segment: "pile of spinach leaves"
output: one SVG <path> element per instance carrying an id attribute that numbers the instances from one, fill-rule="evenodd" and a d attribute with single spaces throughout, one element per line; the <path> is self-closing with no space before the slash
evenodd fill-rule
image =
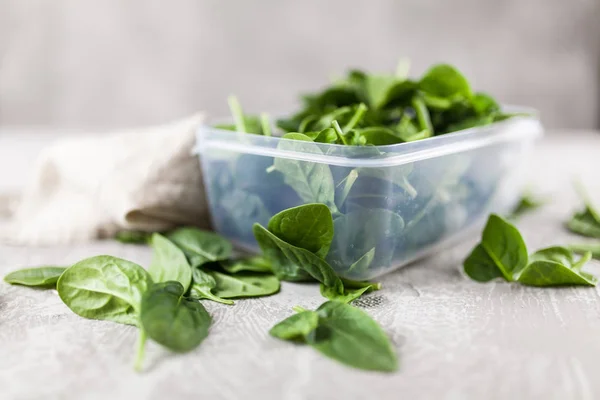
<path id="1" fill-rule="evenodd" d="M 460 71 L 448 64 L 433 65 L 418 81 L 408 78 L 408 64 L 401 62 L 395 74 L 372 74 L 357 70 L 350 70 L 346 76 L 320 91 L 302 96 L 303 107 L 292 116 L 276 122 L 280 131 L 274 133 L 266 116 L 245 115 L 236 97 L 230 97 L 229 103 L 235 124 L 216 126 L 220 128 L 261 135 L 301 133 L 314 142 L 358 146 L 378 146 L 414 141 L 469 128 L 486 125 L 509 118 L 513 115 L 504 113 L 494 98 L 487 94 L 473 91 L 470 84 Z M 289 139 L 306 140 L 295 136 L 284 136 Z"/>

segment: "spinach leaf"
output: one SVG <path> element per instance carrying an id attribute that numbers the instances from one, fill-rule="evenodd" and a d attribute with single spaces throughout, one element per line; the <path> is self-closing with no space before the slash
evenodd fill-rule
<path id="1" fill-rule="evenodd" d="M 253 256 L 255 257 L 242 258 L 242 259 L 222 261 L 220 265 L 227 273 L 231 274 L 235 274 L 241 272 L 248 272 L 271 273 L 273 272 L 271 263 L 263 256 Z"/>
<path id="2" fill-rule="evenodd" d="M 217 283 L 212 274 L 203 270 L 202 267 L 196 267 L 193 272 L 193 282 L 190 288 L 190 293 L 189 297 L 196 300 L 205 299 L 211 300 L 219 303 L 231 305 L 235 302 L 223 298 L 212 292 L 217 288 Z"/>
<path id="3" fill-rule="evenodd" d="M 498 215 L 492 214 L 489 218 L 483 232 L 481 241 L 464 262 L 464 272 L 473 279 L 479 281 L 484 282 L 500 276 L 504 277 L 508 281 L 512 281 L 514 275 L 518 275 L 528 263 L 528 257 L 526 245 L 518 229 Z"/>
<path id="4" fill-rule="evenodd" d="M 85 318 L 104 320 L 108 320 L 124 324 L 137 325 L 142 295 L 152 283 L 150 275 L 140 266 L 131 262 L 111 256 L 97 256 L 82 260 L 65 270 L 57 282 L 57 290 L 62 301 L 75 313 Z"/>
<path id="5" fill-rule="evenodd" d="M 396 135 L 392 129 L 384 127 L 369 127 L 367 128 L 359 129 L 355 132 L 364 138 L 365 144 L 378 146 L 381 145 L 388 145 L 395 144 L 399 143 L 403 141 L 400 137 Z"/>
<path id="6" fill-rule="evenodd" d="M 275 325 L 268 333 L 272 336 L 284 340 L 297 341 L 304 342 L 304 338 L 317 328 L 319 321 L 319 314 L 314 311 L 302 311 L 289 317 Z"/>
<path id="7" fill-rule="evenodd" d="M 45 267 L 27 268 L 11 272 L 4 277 L 5 282 L 12 284 L 35 287 L 43 287 L 54 288 L 60 276 L 66 269 L 66 267 L 50 266 L 43 266 Z"/>
<path id="8" fill-rule="evenodd" d="M 303 270 L 318 281 L 329 287 L 333 287 L 338 293 L 342 293 L 343 289 L 343 285 L 341 281 L 329 264 L 318 256 L 308 250 L 294 246 L 280 239 L 275 235 L 259 224 L 254 224 L 253 229 L 255 237 L 263 252 L 267 257 L 277 254 L 279 258 L 282 254 L 289 261 L 289 265 L 295 266 Z"/>
<path id="9" fill-rule="evenodd" d="M 215 295 L 222 298 L 233 298 L 258 297 L 267 296 L 278 292 L 280 288 L 280 284 L 279 279 L 272 275 L 268 275 L 260 273 L 244 272 L 231 275 L 225 274 L 215 271 L 211 271 L 210 274 L 214 279 L 216 283 L 214 290 Z"/>
<path id="10" fill-rule="evenodd" d="M 591 253 L 586 253 L 578 260 L 576 260 L 571 250 L 559 246 L 555 246 L 540 250 L 531 255 L 531 261 L 518 277 L 518 281 L 523 284 L 531 286 L 538 286 L 542 287 L 547 286 L 581 285 L 596 286 L 597 280 L 595 277 L 587 273 L 581 271 L 581 267 L 591 259 Z"/>
<path id="11" fill-rule="evenodd" d="M 144 294 L 142 299 L 140 320 L 144 331 L 151 339 L 175 352 L 188 352 L 197 347 L 208 335 L 208 330 L 211 323 L 211 317 L 203 306 L 198 302 L 184 298 L 184 287 L 178 282 L 170 281 L 166 282 L 153 284 Z"/>
<path id="12" fill-rule="evenodd" d="M 544 201 L 537 198 L 529 193 L 524 193 L 515 207 L 511 212 L 508 217 L 509 219 L 514 220 L 520 217 L 525 214 L 535 210 L 543 206 L 545 203 Z"/>
<path id="13" fill-rule="evenodd" d="M 234 130 L 240 132 L 263 135 L 267 132 L 264 132 L 265 126 L 261 118 L 244 114 L 239 101 L 236 96 L 230 96 L 228 99 L 229 106 L 234 120 Z M 225 129 L 232 129 L 227 125 L 221 125 L 220 128 Z"/>
<path id="14" fill-rule="evenodd" d="M 185 292 L 189 288 L 192 278 L 192 270 L 183 251 L 172 242 L 160 234 L 154 233 L 151 239 L 151 246 L 153 249 L 153 256 L 148 271 L 154 283 L 162 282 L 173 281 L 181 282 Z"/>
<path id="15" fill-rule="evenodd" d="M 348 272 L 353 272 L 357 273 L 366 272 L 374 260 L 376 247 L 373 247 L 361 257 L 357 260 L 348 268 Z"/>
<path id="16" fill-rule="evenodd" d="M 196 228 L 186 227 L 184 228 L 179 228 L 167 235 L 167 238 L 174 243 L 184 252 L 193 268 L 208 262 L 218 261 L 227 259 L 231 256 L 232 248 L 232 244 L 226 239 L 216 233 L 205 231 Z"/>
<path id="17" fill-rule="evenodd" d="M 438 64 L 429 69 L 422 78 L 419 83 L 420 90 L 435 96 L 443 98 L 458 96 L 471 97 L 472 93 L 469 83 L 463 75 L 455 68 L 447 64 Z"/>
<path id="18" fill-rule="evenodd" d="M 571 220 L 567 222 L 567 228 L 573 232 L 587 237 L 600 238 L 600 212 L 595 208 L 584 189 L 582 186 L 578 186 L 578 191 L 583 200 L 585 206 L 583 210 L 576 213 L 572 216 Z"/>
<path id="19" fill-rule="evenodd" d="M 285 183 L 293 188 L 304 202 L 309 203 L 324 203 L 331 209 L 332 213 L 338 212 L 334 202 L 335 187 L 332 175 L 328 165 L 319 163 L 277 157 L 274 161 L 274 168 L 283 174 Z M 300 135 L 305 136 L 301 134 L 287 134 L 285 138 L 297 139 L 294 141 L 281 141 L 278 145 L 278 149 L 284 151 L 293 151 L 317 154 L 323 154 L 319 147 L 308 138 L 302 140 Z"/>
<path id="20" fill-rule="evenodd" d="M 307 343 L 326 356 L 345 364 L 360 369 L 387 372 L 397 371 L 398 365 L 396 353 L 388 337 L 378 324 L 367 314 L 363 311 L 350 305 L 334 301 L 328 301 L 320 306 L 317 310 L 319 317 L 319 326 L 305 338 Z"/>
<path id="21" fill-rule="evenodd" d="M 412 101 L 412 105 L 415 111 L 421 132 L 427 132 L 428 136 L 433 136 L 434 132 L 433 126 L 431 122 L 429 113 L 423 99 L 418 97 L 414 97 Z"/>
<path id="22" fill-rule="evenodd" d="M 151 233 L 139 231 L 119 231 L 115 236 L 115 240 L 116 240 L 122 243 L 129 244 L 148 244 L 149 241 L 152 235 Z"/>
<path id="23" fill-rule="evenodd" d="M 570 250 L 578 254 L 584 254 L 589 252 L 592 256 L 592 258 L 596 259 L 600 259 L 600 243 L 581 243 L 577 244 L 572 244 L 568 246 Z"/>
<path id="24" fill-rule="evenodd" d="M 326 205 L 317 203 L 318 204 L 307 204 L 284 210 L 272 217 L 269 222 L 267 229 L 280 239 L 294 246 L 302 248 L 314 253 L 323 259 L 328 253 L 334 233 L 333 219 L 330 210 Z"/>
<path id="25" fill-rule="evenodd" d="M 320 292 L 323 297 L 345 303 L 349 303 L 360 297 L 361 295 L 381 288 L 381 284 L 377 283 L 355 281 L 346 279 L 342 279 L 344 286 L 344 293 L 342 294 L 336 292 L 331 288 L 327 287 L 322 284 L 320 286 Z"/>

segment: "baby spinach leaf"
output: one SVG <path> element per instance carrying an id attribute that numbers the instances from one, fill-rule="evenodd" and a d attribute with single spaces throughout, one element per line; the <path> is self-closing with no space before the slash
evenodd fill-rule
<path id="1" fill-rule="evenodd" d="M 308 250 L 294 246 L 280 239 L 275 235 L 259 224 L 254 224 L 253 229 L 255 237 L 261 248 L 267 257 L 275 253 L 285 256 L 290 264 L 302 269 L 315 279 L 329 287 L 334 287 L 338 293 L 342 293 L 343 289 L 343 284 L 337 275 L 328 263 L 313 253 Z"/>
<path id="2" fill-rule="evenodd" d="M 183 286 L 178 282 L 170 281 L 151 285 L 142 298 L 140 319 L 144 331 L 151 339 L 175 352 L 188 352 L 197 347 L 208 335 L 208 330 L 211 323 L 211 317 L 203 306 L 197 301 L 185 299 Z"/>
<path id="3" fill-rule="evenodd" d="M 438 97 L 444 98 L 458 95 L 466 97 L 471 97 L 472 94 L 470 86 L 465 77 L 455 68 L 447 64 L 438 64 L 429 69 L 422 78 L 419 83 L 420 90 Z"/>
<path id="4" fill-rule="evenodd" d="M 202 267 L 196 267 L 193 272 L 193 282 L 190 288 L 190 298 L 198 300 L 203 299 L 211 300 L 219 303 L 231 305 L 235 302 L 223 298 L 212 292 L 217 288 L 217 283 L 212 274 L 203 270 Z"/>
<path id="5" fill-rule="evenodd" d="M 140 231 L 119 231 L 115 236 L 115 240 L 120 241 L 118 242 L 129 244 L 148 244 L 149 241 L 153 233 L 144 232 Z"/>
<path id="6" fill-rule="evenodd" d="M 578 254 L 591 253 L 593 259 L 600 259 L 600 243 L 580 243 L 578 244 L 572 244 L 568 246 L 570 250 Z"/>
<path id="7" fill-rule="evenodd" d="M 584 188 L 582 185 L 578 184 L 576 187 L 577 191 L 582 199 L 584 204 L 584 209 L 576 213 L 572 216 L 571 220 L 567 222 L 567 228 L 573 232 L 587 237 L 600 238 L 600 212 L 596 209 Z"/>
<path id="8" fill-rule="evenodd" d="M 464 263 L 464 269 L 465 273 L 475 280 L 482 281 L 490 280 L 498 276 L 498 272 L 508 281 L 512 281 L 514 275 L 518 275 L 528 263 L 527 248 L 520 233 L 516 227 L 497 215 L 493 214 L 489 217 L 483 232 L 481 241 L 476 247 Z M 498 271 L 494 271 L 494 265 Z"/>
<path id="9" fill-rule="evenodd" d="M 254 229 L 254 235 L 260 247 L 264 257 L 271 263 L 272 270 L 274 274 L 278 279 L 286 281 L 312 281 L 313 277 L 306 271 L 290 260 L 276 244 L 271 239 L 269 235 L 264 234 L 261 232 L 257 235 L 255 227 Z"/>
<path id="10" fill-rule="evenodd" d="M 318 204 L 307 204 L 284 210 L 272 217 L 269 222 L 267 229 L 280 239 L 294 246 L 302 248 L 310 251 L 322 258 L 326 256 L 329 250 L 334 233 L 333 219 L 330 210 L 326 205 L 317 203 Z"/>
<path id="11" fill-rule="evenodd" d="M 518 277 L 518 281 L 523 284 L 531 286 L 551 286 L 580 285 L 595 286 L 597 282 L 596 278 L 590 274 L 581 271 L 582 266 L 591 259 L 591 253 L 586 253 L 577 261 L 573 254 L 569 249 L 558 246 L 548 248 L 544 249 L 538 251 L 531 256 L 531 262 Z"/>
<path id="12" fill-rule="evenodd" d="M 232 248 L 232 244 L 226 239 L 215 233 L 201 230 L 196 228 L 186 227 L 177 229 L 169 234 L 167 238 L 178 246 L 186 255 L 192 267 L 196 267 L 208 262 L 218 261 L 227 259 L 231 256 Z"/>
<path id="13" fill-rule="evenodd" d="M 412 105 L 415 111 L 421 132 L 426 131 L 429 136 L 433 136 L 434 132 L 433 126 L 431 122 L 429 113 L 423 99 L 415 96 L 412 100 Z"/>
<path id="14" fill-rule="evenodd" d="M 284 182 L 292 187 L 303 201 L 309 203 L 324 203 L 330 208 L 332 212 L 338 212 L 334 202 L 335 187 L 332 175 L 328 165 L 319 163 L 277 157 L 274 161 L 274 168 L 284 175 Z M 318 154 L 323 154 L 319 147 L 311 141 L 300 139 L 302 134 L 295 134 L 290 137 L 288 133 L 285 137 L 295 139 L 295 141 L 281 141 L 278 145 L 278 150 Z"/>
<path id="15" fill-rule="evenodd" d="M 233 260 L 222 261 L 220 265 L 227 273 L 231 274 L 235 274 L 241 272 L 248 272 L 271 273 L 273 272 L 271 262 L 262 256 L 253 256 L 255 257 L 250 257 Z"/>
<path id="16" fill-rule="evenodd" d="M 509 219 L 514 220 L 520 217 L 525 214 L 533 211 L 543 206 L 545 203 L 544 201 L 537 198 L 529 193 L 524 193 L 515 207 L 511 212 L 508 217 Z"/>
<path id="17" fill-rule="evenodd" d="M 233 298 L 258 297 L 267 296 L 278 292 L 280 288 L 280 282 L 275 276 L 260 273 L 244 272 L 231 275 L 225 274 L 215 271 L 211 271 L 210 274 L 214 279 L 216 283 L 214 290 L 215 295 L 222 298 Z"/>
<path id="18" fill-rule="evenodd" d="M 365 144 L 373 145 L 377 146 L 382 145 L 387 145 L 396 144 L 402 142 L 403 140 L 395 134 L 393 130 L 385 127 L 369 127 L 367 128 L 359 129 L 355 131 L 365 139 Z"/>
<path id="19" fill-rule="evenodd" d="M 104 320 L 108 320 L 124 324 L 137 325 L 142 295 L 152 283 L 150 275 L 140 266 L 131 262 L 111 256 L 97 256 L 82 260 L 65 270 L 57 282 L 57 290 L 62 301 L 75 313 L 85 318 Z"/>
<path id="20" fill-rule="evenodd" d="M 27 268 L 11 272 L 4 277 L 5 282 L 12 284 L 35 287 L 45 287 L 54 288 L 60 276 L 66 269 L 66 267 L 50 266 L 45 266 L 43 267 Z"/>
<path id="21" fill-rule="evenodd" d="M 471 100 L 471 102 L 475 111 L 478 115 L 487 115 L 495 113 L 500 112 L 501 109 L 499 104 L 489 95 L 485 93 L 479 92 L 475 93 Z"/>
<path id="22" fill-rule="evenodd" d="M 398 365 L 396 353 L 388 337 L 378 324 L 367 314 L 363 311 L 350 305 L 334 301 L 328 301 L 320 306 L 317 310 L 319 317 L 319 326 L 306 337 L 307 343 L 326 356 L 345 364 L 360 369 L 387 372 L 397 371 Z"/>
<path id="23" fill-rule="evenodd" d="M 373 247 L 361 257 L 357 260 L 349 267 L 348 272 L 353 272 L 358 273 L 367 271 L 374 259 L 375 255 L 375 247 Z"/>
<path id="24" fill-rule="evenodd" d="M 283 340 L 298 341 L 304 342 L 306 336 L 308 335 L 317 328 L 319 321 L 319 314 L 314 311 L 302 311 L 289 317 L 275 325 L 268 333 L 272 336 Z"/>
<path id="25" fill-rule="evenodd" d="M 350 303 L 365 293 L 368 293 L 375 290 L 379 290 L 381 286 L 380 283 L 364 282 L 342 279 L 344 286 L 344 293 L 342 294 L 338 293 L 333 290 L 321 284 L 320 287 L 320 291 L 322 296 L 331 300 L 339 301 L 345 303 Z"/>
<path id="26" fill-rule="evenodd" d="M 183 251 L 172 242 L 160 234 L 154 233 L 151 239 L 151 246 L 153 249 L 153 256 L 148 271 L 154 283 L 170 281 L 176 281 L 182 284 L 186 292 L 192 280 L 192 270 Z"/>

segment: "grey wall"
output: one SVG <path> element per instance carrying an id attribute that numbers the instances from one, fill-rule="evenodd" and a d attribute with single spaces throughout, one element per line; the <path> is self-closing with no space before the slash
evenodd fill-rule
<path id="1" fill-rule="evenodd" d="M 295 103 L 297 92 L 322 86 L 333 74 L 353 65 L 376 70 L 392 70 L 401 55 L 412 58 L 414 73 L 420 73 L 431 63 L 443 60 L 458 65 L 479 89 L 489 91 L 507 103 L 528 105 L 540 109 L 547 127 L 593 128 L 599 124 L 600 0 L 402 0 L 336 1 L 315 0 L 293 1 L 273 0 L 251 1 L 135 0 L 0 0 L 0 125 L 44 125 L 66 127 L 108 127 L 156 123 L 204 109 L 217 116 L 227 114 L 226 95 L 236 93 L 249 111 L 287 112 Z"/>

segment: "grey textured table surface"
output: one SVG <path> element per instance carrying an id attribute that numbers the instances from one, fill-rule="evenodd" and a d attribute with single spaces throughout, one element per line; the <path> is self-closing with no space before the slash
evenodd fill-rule
<path id="1" fill-rule="evenodd" d="M 383 277 L 384 289 L 368 296 L 360 303 L 392 337 L 401 359 L 401 371 L 387 375 L 352 370 L 324 358 L 310 349 L 271 339 L 266 332 L 274 323 L 291 314 L 291 307 L 298 304 L 313 308 L 322 302 L 317 286 L 284 283 L 280 294 L 266 298 L 239 301 L 232 307 L 206 302 L 214 320 L 209 337 L 195 352 L 176 356 L 153 344 L 149 345 L 145 373 L 135 374 L 132 366 L 137 329 L 116 324 L 82 319 L 66 309 L 54 291 L 39 291 L 0 283 L 0 399 L 160 399 L 165 398 L 244 399 L 506 399 L 600 399 L 600 301 L 598 288 L 537 289 L 504 283 L 477 284 L 460 276 L 458 268 L 476 238 Z M 569 242 L 574 238 L 562 229 L 562 223 L 579 203 L 570 183 L 576 177 L 584 181 L 593 195 L 600 199 L 600 182 L 596 181 L 600 164 L 600 134 L 571 132 L 547 137 L 534 152 L 524 173 L 537 191 L 549 195 L 551 203 L 539 211 L 523 218 L 519 223 L 530 247 Z M 0 247 L 0 274 L 22 266 L 44 264 L 68 264 L 88 256 L 108 253 L 147 265 L 150 254 L 146 248 L 101 241 L 87 245 L 50 248 Z"/>

